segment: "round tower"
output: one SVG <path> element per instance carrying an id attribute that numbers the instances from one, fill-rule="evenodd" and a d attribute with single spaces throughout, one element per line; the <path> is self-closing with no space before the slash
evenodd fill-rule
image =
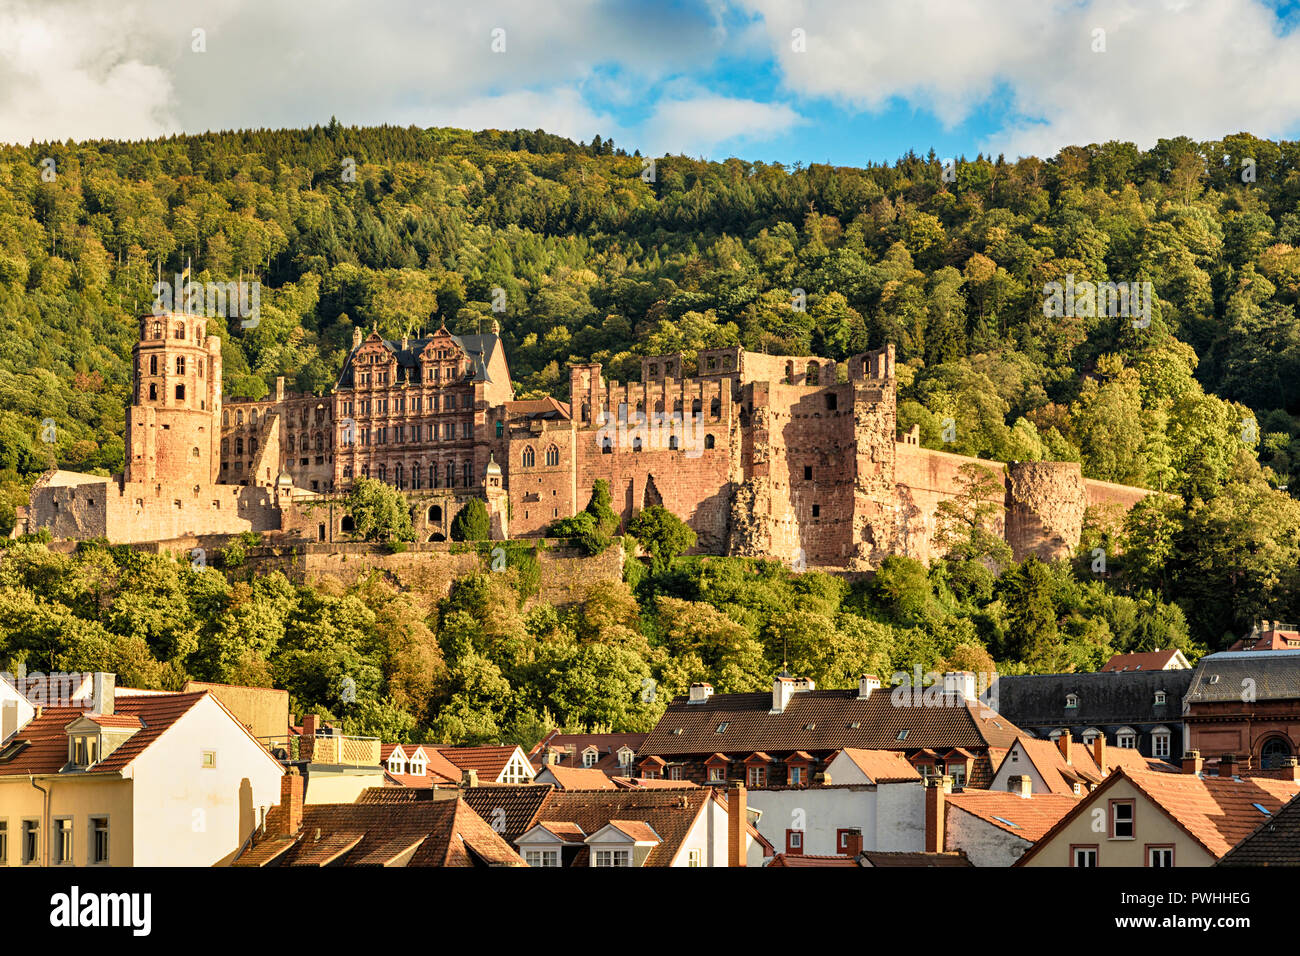
<path id="1" fill-rule="evenodd" d="M 1074 462 L 1012 462 L 1007 466 L 1006 517 L 1006 541 L 1012 548 L 1014 560 L 1020 561 L 1032 553 L 1044 561 L 1066 556 L 1076 548 L 1080 539 L 1087 496 L 1080 465 Z"/>
<path id="2" fill-rule="evenodd" d="M 140 338 L 133 350 L 134 397 L 127 414 L 126 481 L 207 485 L 216 483 L 220 461 L 221 361 L 219 338 L 206 335 L 207 316 L 169 313 L 144 316 L 140 322 Z"/>

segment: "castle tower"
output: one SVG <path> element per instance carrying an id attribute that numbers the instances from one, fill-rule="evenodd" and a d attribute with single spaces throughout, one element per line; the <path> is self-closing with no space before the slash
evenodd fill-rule
<path id="1" fill-rule="evenodd" d="M 125 481 L 209 485 L 218 482 L 222 370 L 219 338 L 206 335 L 207 316 L 170 313 L 145 316 L 140 320 L 140 339 L 133 349 L 133 401 L 127 412 Z"/>
<path id="2" fill-rule="evenodd" d="M 509 509 L 508 494 L 503 485 L 502 469 L 495 461 L 494 455 L 490 455 L 488 463 L 485 469 L 484 488 L 490 524 L 490 540 L 509 540 Z"/>

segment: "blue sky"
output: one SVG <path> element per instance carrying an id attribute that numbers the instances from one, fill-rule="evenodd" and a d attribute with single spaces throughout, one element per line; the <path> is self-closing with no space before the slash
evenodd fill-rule
<path id="1" fill-rule="evenodd" d="M 585 141 L 597 133 L 630 150 L 784 162 L 853 164 L 892 161 L 903 153 L 1051 155 L 1063 145 L 1121 139 L 1148 146 L 1163 135 L 1214 139 L 1240 130 L 1278 139 L 1300 136 L 1300 0 L 483 0 L 462 6 L 418 0 L 221 0 L 212 4 L 187 0 L 0 0 L 0 141 L 144 137 L 227 128 L 307 126 L 336 116 L 345 123 L 543 129 Z"/>

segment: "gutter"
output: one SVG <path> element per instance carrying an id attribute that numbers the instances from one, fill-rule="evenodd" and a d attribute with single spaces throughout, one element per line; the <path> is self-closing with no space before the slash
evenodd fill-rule
<path id="1" fill-rule="evenodd" d="M 48 860 L 42 863 L 42 857 L 47 855 L 44 851 L 44 847 L 48 846 L 48 842 L 51 838 L 49 827 L 51 790 L 41 786 L 35 782 L 35 777 L 29 773 L 29 785 L 43 793 L 43 805 L 41 831 L 37 849 L 37 865 L 48 865 Z"/>

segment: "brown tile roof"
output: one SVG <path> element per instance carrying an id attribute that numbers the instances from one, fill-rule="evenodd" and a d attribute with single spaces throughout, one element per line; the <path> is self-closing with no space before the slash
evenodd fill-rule
<path id="1" fill-rule="evenodd" d="M 616 788 L 625 789 L 671 789 L 698 788 L 699 784 L 686 780 L 676 780 L 655 778 L 651 779 L 638 777 L 634 778 L 619 776 L 610 777 Z"/>
<path id="2" fill-rule="evenodd" d="M 1088 749 L 1081 744 L 1073 744 L 1071 748 L 1071 763 L 1067 764 L 1057 744 L 1052 741 L 1022 736 L 1017 739 L 1016 743 L 1037 771 L 1052 794 L 1074 795 L 1073 783 L 1094 784 L 1101 782 L 1102 778 Z"/>
<path id="3" fill-rule="evenodd" d="M 503 837 L 512 845 L 516 839 L 534 825 L 538 818 L 538 814 L 547 796 L 556 789 L 551 784 L 515 784 L 511 785 L 484 785 L 462 788 L 462 799 L 490 825 L 495 824 Z"/>
<path id="4" fill-rule="evenodd" d="M 649 824 L 639 820 L 631 820 L 611 819 L 608 824 L 623 833 L 633 840 L 639 842 L 647 842 L 656 843 L 661 842 L 659 836 Z"/>
<path id="5" fill-rule="evenodd" d="M 558 751 L 556 765 L 570 767 L 583 767 L 583 752 L 593 746 L 597 751 L 597 761 L 589 769 L 597 769 L 612 775 L 626 771 L 626 766 L 618 763 L 618 751 L 625 746 L 635 752 L 647 735 L 643 733 L 615 734 L 563 734 L 553 730 L 526 754 L 536 770 L 540 770 L 543 765 L 543 756 L 549 748 Z"/>
<path id="6" fill-rule="evenodd" d="M 193 707 L 208 691 L 188 694 L 167 694 L 120 698 L 115 701 L 116 721 L 105 726 L 131 726 L 124 721 L 137 720 L 142 727 L 106 758 L 80 774 L 114 773 L 123 769 Z M 0 775 L 58 774 L 68 762 L 68 747 L 65 727 L 77 718 L 91 716 L 82 708 L 47 708 L 16 733 L 10 742 L 27 741 L 29 746 L 19 749 L 11 759 L 0 761 Z"/>
<path id="7" fill-rule="evenodd" d="M 1044 836 L 1063 816 L 1075 808 L 1078 802 L 1075 797 L 1055 794 L 1037 794 L 1027 798 L 1012 792 L 966 790 L 947 796 L 946 803 L 951 807 L 961 810 L 1032 843 Z"/>
<path id="8" fill-rule="evenodd" d="M 391 780 L 394 785 L 413 787 L 430 787 L 436 785 L 458 785 L 463 777 L 462 770 L 445 757 L 434 745 L 396 744 L 381 744 L 381 764 L 385 769 L 386 779 Z M 405 766 L 409 768 L 409 759 L 422 749 L 426 759 L 426 774 L 422 776 L 409 773 L 393 774 L 386 769 L 392 753 L 400 746 L 407 759 Z"/>
<path id="9" fill-rule="evenodd" d="M 845 867 L 856 868 L 862 866 L 856 858 L 847 856 L 809 855 L 778 853 L 767 866 L 779 868 L 812 867 Z"/>
<path id="10" fill-rule="evenodd" d="M 1218 866 L 1300 866 L 1300 796 L 1297 796 L 1259 825 L 1256 830 L 1239 843 L 1218 862 Z"/>
<path id="11" fill-rule="evenodd" d="M 920 775 L 902 753 L 896 751 L 870 750 L 849 747 L 843 749 L 843 754 L 875 783 L 886 783 L 921 779 Z"/>
<path id="12" fill-rule="evenodd" d="M 578 825 L 570 822 L 562 822 L 546 820 L 540 820 L 536 825 L 544 828 L 567 843 L 578 844 L 583 844 L 587 836 Z"/>
<path id="13" fill-rule="evenodd" d="M 951 706 L 895 705 L 886 689 L 877 691 L 866 700 L 859 699 L 857 689 L 794 692 L 783 714 L 771 714 L 771 693 L 713 695 L 700 703 L 691 704 L 685 696 L 675 699 L 639 749 L 637 755 L 707 755 L 719 751 L 742 759 L 759 750 L 780 755 L 800 749 L 818 755 L 846 747 L 910 752 L 926 747 L 946 751 L 959 746 L 978 753 L 992 746 L 1008 748 L 1020 730 L 1003 717 L 977 703 L 952 699 Z M 716 731 L 723 722 L 728 726 L 721 734 Z"/>
<path id="14" fill-rule="evenodd" d="M 453 747 L 424 745 L 426 752 L 433 750 L 438 753 L 461 771 L 472 769 L 476 771 L 481 782 L 495 781 L 501 774 L 516 751 L 521 749 L 514 745 L 481 746 L 471 747 Z"/>
<path id="15" fill-rule="evenodd" d="M 537 818 L 551 822 L 577 824 L 587 835 L 593 834 L 615 820 L 625 823 L 633 821 L 650 826 L 661 842 L 651 849 L 644 865 L 648 867 L 667 866 L 676 854 L 707 801 L 714 798 L 711 788 L 697 788 L 690 790 L 666 791 L 649 790 L 583 791 L 554 791 L 545 800 Z M 574 860 L 574 866 L 586 865 L 584 853 Z"/>
<path id="16" fill-rule="evenodd" d="M 460 799 L 411 801 L 403 804 L 369 803 L 304 805 L 302 828 L 290 840 L 272 835 L 285 811 L 282 806 L 272 807 L 267 816 L 267 828 L 235 862 L 233 866 L 298 865 L 308 866 L 339 865 L 380 865 L 398 861 L 406 851 L 415 851 L 403 864 L 409 866 L 524 866 L 523 860 L 486 822 Z"/>
<path id="17" fill-rule="evenodd" d="M 888 852 L 864 851 L 862 855 L 873 867 L 968 867 L 972 866 L 964 852 L 960 851 L 936 853 L 924 852 Z"/>
<path id="18" fill-rule="evenodd" d="M 411 788 L 396 786 L 366 787 L 354 802 L 358 804 L 405 804 L 435 799 L 435 795 L 431 789 L 423 788 Z"/>

